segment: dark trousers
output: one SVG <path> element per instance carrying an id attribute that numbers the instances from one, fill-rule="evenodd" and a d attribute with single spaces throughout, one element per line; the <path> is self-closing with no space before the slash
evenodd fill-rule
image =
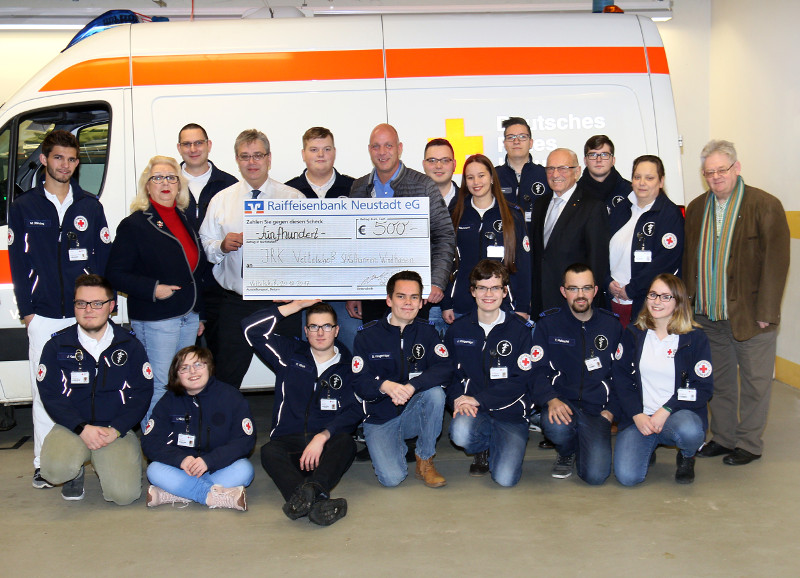
<path id="1" fill-rule="evenodd" d="M 261 462 L 264 469 L 273 480 L 287 502 L 297 487 L 304 483 L 310 482 L 318 484 L 326 495 L 330 496 L 330 493 L 353 462 L 356 452 L 356 445 L 349 433 L 339 433 L 331 438 L 325 445 L 317 468 L 309 472 L 300 469 L 300 458 L 306 446 L 315 434 L 292 434 L 272 439 L 261 448 Z"/>
<path id="2" fill-rule="evenodd" d="M 205 328 L 202 336 L 198 337 L 197 344 L 204 345 L 214 353 L 218 350 L 219 318 L 221 305 L 225 292 L 213 278 L 203 292 L 203 301 L 205 317 Z"/>
<path id="3" fill-rule="evenodd" d="M 252 360 L 253 352 L 245 338 L 241 325 L 243 319 L 259 310 L 272 305 L 273 301 L 265 300 L 257 300 L 247 301 L 235 292 L 225 290 L 220 306 L 219 312 L 216 351 L 212 350 L 216 367 L 216 376 L 219 380 L 239 388 Z M 301 314 L 297 313 L 282 320 L 276 327 L 276 332 L 282 336 L 300 337 Z"/>

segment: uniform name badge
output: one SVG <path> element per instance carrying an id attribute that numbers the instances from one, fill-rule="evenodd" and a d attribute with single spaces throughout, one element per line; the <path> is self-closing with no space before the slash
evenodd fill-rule
<path id="1" fill-rule="evenodd" d="M 185 434 L 178 434 L 178 446 L 185 447 L 195 447 L 195 435 Z"/>
<path id="2" fill-rule="evenodd" d="M 86 248 L 71 248 L 68 253 L 70 261 L 84 261 L 88 260 L 88 252 Z"/>
<path id="3" fill-rule="evenodd" d="M 686 387 L 682 387 L 677 389 L 677 396 L 679 401 L 686 401 L 695 402 L 697 398 L 697 393 L 695 388 Z"/>
<path id="4" fill-rule="evenodd" d="M 531 222 L 532 215 L 532 211 L 525 211 L 525 221 L 529 223 Z"/>
<path id="5" fill-rule="evenodd" d="M 422 375 L 422 372 L 416 371 L 418 372 L 410 372 L 409 375 L 409 380 L 413 379 Z"/>
<path id="6" fill-rule="evenodd" d="M 602 368 L 602 362 L 597 356 L 585 359 L 585 365 L 589 371 L 593 371 Z"/>
<path id="7" fill-rule="evenodd" d="M 72 384 L 88 384 L 90 380 L 89 373 L 88 371 L 72 371 L 71 374 L 70 380 Z"/>
<path id="8" fill-rule="evenodd" d="M 634 262 L 639 263 L 650 263 L 652 260 L 652 255 L 651 251 L 647 250 L 638 250 L 634 252 Z"/>
<path id="9" fill-rule="evenodd" d="M 508 368 L 504 366 L 500 367 L 490 367 L 490 379 L 508 379 Z"/>
<path id="10" fill-rule="evenodd" d="M 489 245 L 487 248 L 487 258 L 504 258 L 504 247 L 500 245 Z"/>
<path id="11" fill-rule="evenodd" d="M 338 406 L 337 399 L 333 398 L 322 398 L 320 401 L 321 410 L 326 411 L 336 411 Z"/>

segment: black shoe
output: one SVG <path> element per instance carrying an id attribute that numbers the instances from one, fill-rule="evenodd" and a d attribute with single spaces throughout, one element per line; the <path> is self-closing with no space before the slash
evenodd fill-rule
<path id="1" fill-rule="evenodd" d="M 308 515 L 310 521 L 318 525 L 325 526 L 329 526 L 345 516 L 347 512 L 347 502 L 343 497 L 336 499 L 326 499 L 315 502 L 312 507 Z"/>
<path id="2" fill-rule="evenodd" d="M 696 453 L 697 457 L 705 458 L 714 457 L 721 455 L 731 454 L 735 450 L 727 448 L 712 440 L 702 446 L 702 448 Z"/>
<path id="3" fill-rule="evenodd" d="M 547 450 L 554 449 L 555 449 L 553 442 L 546 438 L 545 438 L 541 441 L 540 441 L 538 445 L 539 449 Z"/>
<path id="4" fill-rule="evenodd" d="M 317 492 L 314 486 L 308 482 L 298 487 L 289 499 L 284 505 L 282 509 L 286 516 L 293 520 L 308 515 L 315 502 L 317 496 Z"/>
<path id="5" fill-rule="evenodd" d="M 656 450 L 654 450 L 649 457 L 648 466 L 649 467 L 653 466 L 656 462 L 657 457 L 656 456 Z"/>
<path id="6" fill-rule="evenodd" d="M 32 486 L 37 489 L 42 489 L 51 488 L 54 486 L 49 482 L 42 476 L 40 472 L 40 468 L 35 468 L 34 474 L 32 480 Z"/>
<path id="7" fill-rule="evenodd" d="M 83 466 L 81 466 L 79 474 L 74 479 L 64 483 L 62 486 L 61 494 L 63 499 L 69 501 L 73 501 L 82 500 L 84 497 L 84 477 L 85 471 Z"/>
<path id="8" fill-rule="evenodd" d="M 690 457 L 685 457 L 679 449 L 676 460 L 677 469 L 675 475 L 676 482 L 680 484 L 689 484 L 693 482 L 695 478 L 694 468 L 695 460 L 694 456 Z"/>
<path id="9" fill-rule="evenodd" d="M 748 464 L 753 461 L 761 458 L 761 455 L 757 455 L 740 448 L 735 448 L 732 453 L 723 458 L 723 463 L 727 465 L 732 465 L 732 466 Z"/>
<path id="10" fill-rule="evenodd" d="M 473 461 L 469 468 L 469 472 L 470 476 L 477 477 L 483 476 L 489 472 L 488 453 L 488 449 L 475 454 Z"/>
<path id="11" fill-rule="evenodd" d="M 368 447 L 365 446 L 362 450 L 359 450 L 356 454 L 355 461 L 362 462 L 370 461 L 371 459 L 369 452 Z"/>

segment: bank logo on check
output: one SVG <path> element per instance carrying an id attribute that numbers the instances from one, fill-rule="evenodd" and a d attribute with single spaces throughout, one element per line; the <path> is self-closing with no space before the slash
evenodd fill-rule
<path id="1" fill-rule="evenodd" d="M 264 214 L 264 200 L 246 200 L 245 205 L 244 213 L 247 215 L 257 215 Z"/>

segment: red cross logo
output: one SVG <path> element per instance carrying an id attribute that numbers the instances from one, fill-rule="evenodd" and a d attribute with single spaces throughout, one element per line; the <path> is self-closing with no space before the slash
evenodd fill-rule
<path id="1" fill-rule="evenodd" d="M 352 360 L 352 369 L 353 373 L 359 373 L 363 368 L 363 360 L 360 356 L 355 356 Z"/>
<path id="2" fill-rule="evenodd" d="M 448 352 L 446 348 L 443 344 L 440 344 L 436 346 L 434 350 L 437 355 L 441 357 L 448 357 Z"/>
<path id="3" fill-rule="evenodd" d="M 253 431 L 253 426 L 251 420 L 248 418 L 244 418 L 242 421 L 242 427 L 244 432 L 248 435 L 252 435 Z"/>
<path id="4" fill-rule="evenodd" d="M 153 379 L 153 372 L 151 366 L 148 361 L 146 362 L 143 367 L 143 375 L 148 379 Z"/>
<path id="5" fill-rule="evenodd" d="M 528 236 L 525 236 L 523 240 L 523 247 L 526 252 L 529 252 L 530 250 L 530 244 Z"/>
<path id="6" fill-rule="evenodd" d="M 695 372 L 699 377 L 704 378 L 708 377 L 712 373 L 712 368 L 711 363 L 705 360 L 700 360 L 695 366 Z"/>
<path id="7" fill-rule="evenodd" d="M 107 227 L 104 227 L 100 233 L 101 239 L 104 243 L 109 243 L 110 241 L 110 233 Z"/>
<path id="8" fill-rule="evenodd" d="M 670 249 L 674 248 L 677 244 L 677 237 L 672 233 L 666 233 L 662 238 L 662 244 L 665 248 Z"/>
<path id="9" fill-rule="evenodd" d="M 81 227 L 85 226 L 85 221 L 81 219 L 79 219 L 76 221 L 76 225 L 79 227 Z"/>
<path id="10" fill-rule="evenodd" d="M 39 367 L 37 371 L 37 379 L 38 381 L 42 381 L 46 373 L 46 370 L 44 365 L 39 365 Z"/>

